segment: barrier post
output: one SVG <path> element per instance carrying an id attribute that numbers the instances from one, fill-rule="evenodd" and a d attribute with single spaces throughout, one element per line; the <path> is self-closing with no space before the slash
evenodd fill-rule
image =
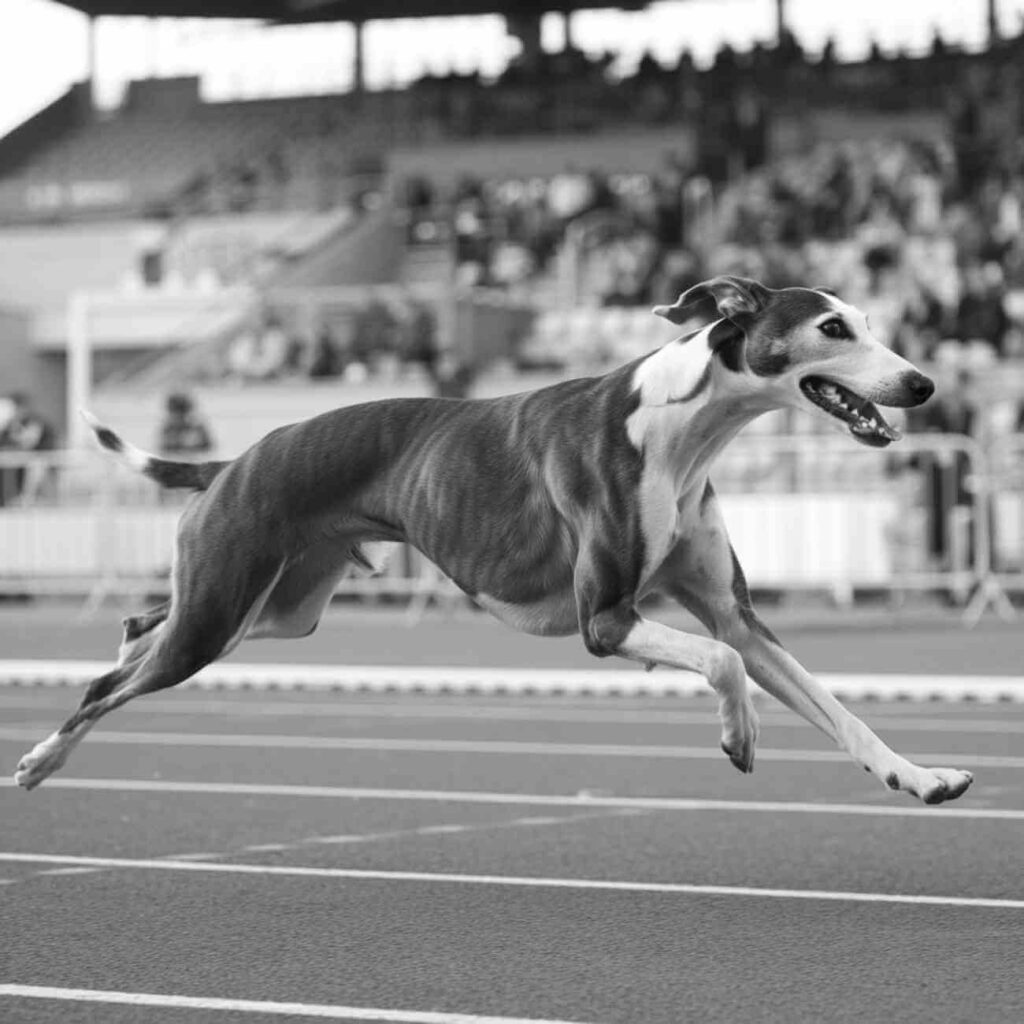
<path id="1" fill-rule="evenodd" d="M 1003 621 L 1013 621 L 1016 617 L 1016 612 L 995 572 L 993 561 L 991 526 L 991 517 L 993 510 L 992 493 L 993 469 L 990 459 L 984 457 L 978 449 L 978 471 L 974 476 L 972 491 L 972 502 L 974 510 L 975 556 L 975 568 L 978 579 L 974 592 L 964 609 L 963 620 L 968 627 L 974 627 L 988 608 L 992 607 Z"/>
<path id="2" fill-rule="evenodd" d="M 998 566 L 991 528 L 998 515 L 998 498 L 1008 490 L 1024 503 L 1024 434 L 1018 433 L 1000 439 L 991 447 L 982 485 L 979 489 L 979 499 L 984 499 L 984 534 L 988 571 L 982 579 L 965 612 L 965 622 L 973 626 L 988 607 L 992 606 L 1004 621 L 1011 621 L 1017 617 L 1016 611 L 1006 592 L 1004 581 L 1008 575 Z M 1024 576 L 1024 514 L 1018 512 L 1018 524 L 1020 535 L 1018 541 L 1016 582 L 1020 583 Z"/>
<path id="3" fill-rule="evenodd" d="M 85 291 L 77 290 L 69 297 L 66 322 L 67 344 L 66 425 L 68 444 L 71 449 L 80 449 L 85 442 L 86 428 L 79 411 L 89 405 L 92 387 L 92 348 L 89 333 L 89 296 Z"/>

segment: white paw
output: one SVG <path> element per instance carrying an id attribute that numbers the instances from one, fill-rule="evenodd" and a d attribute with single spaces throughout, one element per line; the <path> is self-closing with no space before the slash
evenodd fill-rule
<path id="1" fill-rule="evenodd" d="M 75 742 L 72 734 L 61 734 L 57 732 L 38 744 L 20 760 L 14 778 L 16 784 L 28 790 L 35 788 L 40 783 L 64 764 L 68 753 Z"/>
<path id="2" fill-rule="evenodd" d="M 748 695 L 744 694 L 743 700 L 732 706 L 723 701 L 720 707 L 720 714 L 723 724 L 721 747 L 735 767 L 743 773 L 753 773 L 756 743 L 759 732 L 759 721 L 757 713 Z"/>
<path id="3" fill-rule="evenodd" d="M 932 769 L 909 765 L 909 771 L 891 771 L 883 777 L 888 788 L 895 790 L 905 790 L 928 804 L 936 804 L 955 799 L 962 795 L 969 787 L 973 781 L 973 775 L 968 771 L 946 768 L 938 768 Z"/>

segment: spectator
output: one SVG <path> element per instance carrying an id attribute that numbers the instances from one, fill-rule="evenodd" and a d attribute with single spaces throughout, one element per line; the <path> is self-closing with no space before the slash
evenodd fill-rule
<path id="1" fill-rule="evenodd" d="M 339 346 L 336 342 L 333 333 L 329 324 L 323 323 L 317 331 L 312 342 L 308 372 L 311 379 L 323 379 L 337 377 L 344 371 L 345 360 Z"/>
<path id="2" fill-rule="evenodd" d="M 957 331 L 962 342 L 980 340 L 992 346 L 998 354 L 1002 354 L 1004 339 L 1009 323 L 1003 304 L 1002 271 L 998 264 L 991 263 L 984 266 L 976 265 L 969 268 L 965 275 L 966 290 L 959 304 L 957 315 Z"/>
<path id="3" fill-rule="evenodd" d="M 165 404 L 165 415 L 159 431 L 159 452 L 167 457 L 188 456 L 196 456 L 209 452 L 213 447 L 212 435 L 205 420 L 197 413 L 192 396 L 184 392 L 175 392 L 168 395 Z"/>
<path id="4" fill-rule="evenodd" d="M 9 395 L 11 416 L 0 433 L 0 451 L 7 453 L 17 453 L 25 456 L 25 462 L 14 466 L 5 466 L 0 473 L 0 504 L 9 504 L 24 493 L 27 483 L 31 482 L 31 490 L 36 490 L 46 476 L 46 467 L 39 469 L 39 465 L 31 460 L 30 454 L 54 449 L 56 437 L 54 428 L 35 408 L 31 398 L 26 392 L 16 391 Z"/>
<path id="5" fill-rule="evenodd" d="M 969 460 L 964 453 L 954 450 L 938 450 L 914 457 L 914 464 L 922 473 L 927 504 L 930 509 L 929 528 L 929 551 L 937 568 L 946 568 L 950 553 L 949 545 L 953 509 L 970 503 L 968 484 Z M 973 436 L 976 415 L 970 403 L 972 380 L 969 373 L 961 371 L 952 386 L 944 388 L 908 421 L 920 432 Z"/>
<path id="6" fill-rule="evenodd" d="M 265 316 L 262 325 L 258 329 L 245 331 L 236 338 L 229 349 L 227 358 L 229 374 L 240 380 L 266 380 L 280 376 L 287 364 L 290 348 L 289 340 L 279 320 L 272 312 Z"/>
<path id="7" fill-rule="evenodd" d="M 381 364 L 391 360 L 397 350 L 397 320 L 391 308 L 382 300 L 374 299 L 360 312 L 357 318 L 353 343 L 353 361 L 371 372 L 377 370 Z"/>
<path id="8" fill-rule="evenodd" d="M 437 327 L 436 318 L 432 310 L 426 305 L 417 303 L 413 308 L 407 332 L 405 349 L 403 355 L 406 362 L 420 365 L 428 375 L 433 376 L 438 360 Z"/>
<path id="9" fill-rule="evenodd" d="M 472 366 L 451 349 L 440 354 L 433 368 L 433 376 L 436 396 L 442 398 L 463 398 L 467 397 L 475 376 Z"/>

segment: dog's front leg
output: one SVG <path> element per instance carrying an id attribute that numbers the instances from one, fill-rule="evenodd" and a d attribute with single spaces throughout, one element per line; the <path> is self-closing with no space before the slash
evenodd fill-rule
<path id="1" fill-rule="evenodd" d="M 761 687 L 816 726 L 891 789 L 908 791 L 930 805 L 957 798 L 970 786 L 973 777 L 970 772 L 948 768 L 928 768 L 916 765 L 887 746 L 871 729 L 844 706 L 789 653 L 760 622 L 751 609 L 742 616 L 747 621 L 736 623 L 730 632 L 750 675 Z"/>
<path id="2" fill-rule="evenodd" d="M 621 593 L 604 572 L 597 572 L 594 563 L 588 563 L 582 572 L 577 568 L 576 595 L 580 618 L 580 630 L 588 650 L 598 656 L 617 655 L 649 665 L 657 664 L 696 672 L 704 676 L 719 698 L 719 713 L 723 723 L 721 746 L 735 767 L 744 772 L 752 772 L 758 731 L 758 718 L 749 694 L 743 661 L 737 651 L 720 641 L 687 633 L 641 617 L 635 610 L 636 594 L 631 592 Z"/>
<path id="3" fill-rule="evenodd" d="M 916 765 L 892 750 L 790 655 L 753 610 L 743 571 L 732 549 L 712 487 L 707 486 L 694 524 L 666 561 L 657 580 L 660 589 L 667 591 L 699 617 L 713 635 L 738 651 L 748 674 L 765 690 L 820 729 L 889 788 L 906 790 L 929 804 L 959 797 L 972 782 L 971 773 L 954 769 L 931 769 Z"/>
<path id="4" fill-rule="evenodd" d="M 722 723 L 721 747 L 735 767 L 746 774 L 753 771 L 756 741 L 759 729 L 758 716 L 749 695 L 744 663 L 739 653 L 727 644 L 681 631 L 640 617 L 623 640 L 618 653 L 634 660 L 696 671 L 705 677 L 719 699 L 719 713 Z"/>

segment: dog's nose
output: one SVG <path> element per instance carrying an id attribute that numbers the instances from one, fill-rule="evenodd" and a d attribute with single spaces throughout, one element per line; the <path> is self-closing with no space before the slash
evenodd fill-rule
<path id="1" fill-rule="evenodd" d="M 929 378 L 922 374 L 916 373 L 914 378 L 910 384 L 910 390 L 917 404 L 922 404 L 928 400 L 934 392 L 935 388 L 934 382 Z"/>

